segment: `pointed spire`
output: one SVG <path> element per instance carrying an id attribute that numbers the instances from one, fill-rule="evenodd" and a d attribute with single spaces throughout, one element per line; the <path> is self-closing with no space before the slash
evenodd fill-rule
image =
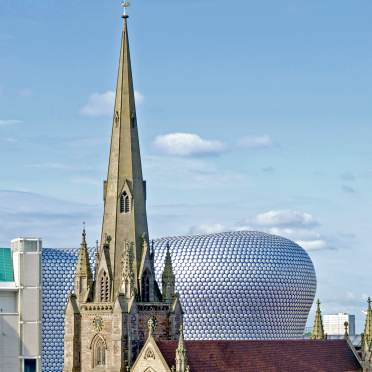
<path id="1" fill-rule="evenodd" d="M 126 244 L 125 251 L 122 258 L 122 282 L 120 292 L 125 295 L 127 299 L 132 298 L 135 294 L 135 276 L 133 270 L 133 243 L 131 244 L 127 242 Z"/>
<path id="2" fill-rule="evenodd" d="M 172 261 L 170 251 L 170 246 L 168 242 L 167 245 L 167 250 L 166 252 L 164 268 L 162 276 L 162 290 L 163 300 L 166 302 L 170 302 L 173 300 L 175 293 L 175 276 L 173 270 Z"/>
<path id="3" fill-rule="evenodd" d="M 314 340 L 325 340 L 325 337 L 323 323 L 320 306 L 320 301 L 318 298 L 317 303 L 317 308 L 314 322 L 312 336 L 310 337 Z"/>
<path id="4" fill-rule="evenodd" d="M 184 330 L 183 325 L 181 325 L 179 335 L 178 346 L 176 350 L 176 372 L 187 372 L 189 368 L 188 365 L 187 355 L 187 351 L 184 338 Z"/>
<path id="5" fill-rule="evenodd" d="M 101 251 L 105 243 L 105 234 L 110 235 L 112 239 L 110 246 L 110 260 L 113 264 L 113 291 L 114 297 L 119 291 L 121 286 L 122 270 L 120 261 L 126 242 L 134 243 L 134 257 L 133 268 L 136 279 L 139 274 L 139 268 L 142 257 L 142 235 L 148 236 L 148 232 L 145 193 L 145 184 L 143 178 L 138 134 L 135 102 L 128 34 L 128 16 L 124 15 L 117 82 L 110 151 L 108 172 L 104 190 L 104 213 L 101 240 Z M 135 285 L 138 292 L 138 280 Z"/>
<path id="6" fill-rule="evenodd" d="M 89 257 L 88 248 L 86 239 L 86 235 L 85 222 L 82 233 L 82 240 L 80 246 L 79 254 L 75 274 L 75 291 L 79 300 L 82 301 L 85 299 L 86 293 L 92 285 L 93 277 L 90 264 Z"/>
<path id="7" fill-rule="evenodd" d="M 92 274 L 90 265 L 88 249 L 86 238 L 86 234 L 85 225 L 82 232 L 82 240 L 80 246 L 79 254 L 78 259 L 78 263 L 76 269 L 76 275 L 91 277 Z"/>
<path id="8" fill-rule="evenodd" d="M 368 299 L 368 306 L 366 314 L 365 327 L 364 326 L 363 344 L 362 346 L 364 351 L 369 351 L 371 350 L 372 342 L 372 309 L 371 304 L 372 302 L 370 296 Z"/>

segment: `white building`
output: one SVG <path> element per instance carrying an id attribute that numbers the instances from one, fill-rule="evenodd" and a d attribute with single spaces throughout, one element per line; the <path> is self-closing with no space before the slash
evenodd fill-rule
<path id="1" fill-rule="evenodd" d="M 11 241 L 11 248 L 0 248 L 0 368 L 0 372 L 41 372 L 41 321 L 42 317 L 41 300 L 41 256 L 42 244 L 40 239 L 19 238 Z"/>
<path id="2" fill-rule="evenodd" d="M 326 335 L 333 336 L 339 336 L 345 334 L 345 322 L 348 322 L 349 326 L 349 336 L 355 336 L 355 315 L 351 315 L 346 313 L 338 313 L 340 314 L 323 315 L 323 321 L 324 331 Z"/>

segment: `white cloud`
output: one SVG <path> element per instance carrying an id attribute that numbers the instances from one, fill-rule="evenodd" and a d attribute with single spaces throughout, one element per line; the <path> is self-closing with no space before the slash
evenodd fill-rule
<path id="1" fill-rule="evenodd" d="M 267 233 L 284 237 L 295 242 L 308 251 L 313 251 L 331 249 L 335 245 L 330 243 L 329 239 L 324 237 L 317 231 L 313 228 L 318 225 L 313 216 L 304 212 L 287 210 L 283 211 L 270 211 L 265 213 L 259 214 L 251 220 L 242 221 L 229 224 L 225 224 L 216 222 L 212 224 L 205 224 L 195 225 L 190 228 L 189 232 L 193 234 L 210 233 L 214 233 L 228 231 L 262 231 Z"/>
<path id="2" fill-rule="evenodd" d="M 226 151 L 226 146 L 223 142 L 216 140 L 207 140 L 200 137 L 199 135 L 190 133 L 171 133 L 169 134 L 157 136 L 154 141 L 154 146 L 161 152 L 168 155 L 183 156 L 210 155 L 216 155 Z"/>
<path id="3" fill-rule="evenodd" d="M 240 147 L 257 149 L 260 148 L 268 148 L 273 146 L 273 142 L 270 136 L 266 135 L 262 135 L 264 136 L 247 137 L 243 137 L 243 138 L 239 140 L 238 145 Z"/>
<path id="4" fill-rule="evenodd" d="M 139 91 L 135 91 L 135 100 L 137 105 L 141 105 L 143 103 L 145 98 L 144 97 Z"/>
<path id="5" fill-rule="evenodd" d="M 304 240 L 300 240 L 296 241 L 296 243 L 308 251 L 323 250 L 329 248 L 327 241 L 319 239 L 320 240 L 310 240 L 308 241 Z"/>
<path id="6" fill-rule="evenodd" d="M 115 91 L 107 91 L 103 93 L 94 93 L 89 97 L 88 101 L 81 109 L 81 114 L 85 116 L 97 117 L 102 116 L 112 116 L 113 114 L 115 99 Z M 144 96 L 139 92 L 135 90 L 135 99 L 138 106 L 144 102 Z"/>
<path id="7" fill-rule="evenodd" d="M 86 105 L 81 108 L 81 114 L 87 116 L 109 116 L 113 114 L 113 110 L 115 98 L 115 93 L 112 91 L 108 91 L 104 93 L 94 93 L 90 96 L 88 101 Z"/>
<path id="8" fill-rule="evenodd" d="M 0 120 L 0 127 L 11 126 L 11 125 L 22 124 L 23 122 L 24 121 L 16 120 Z"/>
<path id="9" fill-rule="evenodd" d="M 311 214 L 303 212 L 291 210 L 272 210 L 267 212 L 260 214 L 256 216 L 256 221 L 258 225 L 263 226 L 289 226 L 287 227 L 295 226 L 300 227 L 309 226 L 313 226 L 317 224 L 314 218 Z"/>
<path id="10" fill-rule="evenodd" d="M 190 234 L 210 234 L 223 232 L 230 231 L 230 229 L 224 225 L 220 224 L 203 224 L 196 226 L 192 226 L 190 229 Z"/>

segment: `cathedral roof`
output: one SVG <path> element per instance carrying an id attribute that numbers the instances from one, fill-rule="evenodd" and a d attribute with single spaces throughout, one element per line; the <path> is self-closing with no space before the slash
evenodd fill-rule
<path id="1" fill-rule="evenodd" d="M 319 372 L 361 371 L 360 363 L 349 346 L 346 340 L 329 340 L 325 341 L 303 340 L 242 341 L 186 341 L 189 369 L 194 372 L 223 372 L 227 371 L 234 372 L 254 372 L 258 371 L 273 372 L 280 371 L 285 372 L 304 372 L 308 371 Z M 177 346 L 177 341 L 162 341 L 156 343 L 169 366 L 174 365 Z"/>

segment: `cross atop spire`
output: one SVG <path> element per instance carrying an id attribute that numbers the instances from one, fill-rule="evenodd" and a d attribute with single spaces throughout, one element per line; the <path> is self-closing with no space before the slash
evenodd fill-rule
<path id="1" fill-rule="evenodd" d="M 129 16 L 127 14 L 127 9 L 129 8 L 130 4 L 130 2 L 128 1 L 123 1 L 122 0 L 121 5 L 123 8 L 123 18 L 128 18 Z"/>
<path id="2" fill-rule="evenodd" d="M 82 239 L 82 244 L 86 244 L 86 224 L 84 220 L 83 224 Z"/>

